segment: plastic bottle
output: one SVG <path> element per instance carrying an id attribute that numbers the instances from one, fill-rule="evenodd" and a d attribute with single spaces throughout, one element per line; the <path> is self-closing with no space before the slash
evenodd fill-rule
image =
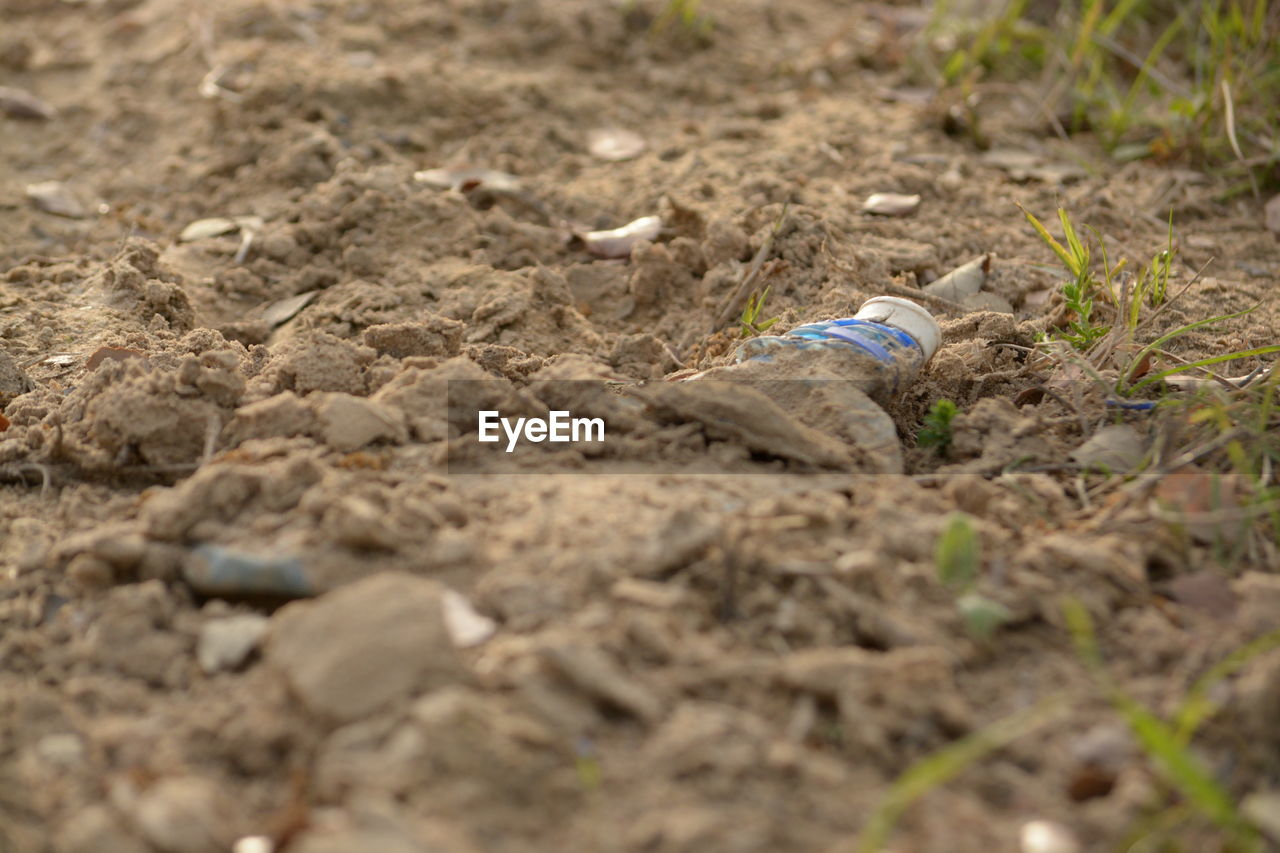
<path id="1" fill-rule="evenodd" d="M 863 391 L 874 398 L 882 400 L 904 387 L 939 348 L 941 332 L 932 315 L 923 307 L 906 299 L 885 296 L 868 299 L 853 317 L 823 321 L 798 326 L 779 336 L 759 336 L 744 342 L 735 354 L 738 363 L 777 363 L 777 369 L 767 371 L 776 379 L 789 375 L 799 380 L 815 372 L 808 368 L 821 366 L 827 377 L 855 381 Z M 724 368 L 723 376 L 746 375 L 741 367 Z"/>
<path id="2" fill-rule="evenodd" d="M 739 345 L 735 363 L 707 370 L 689 379 L 742 382 L 757 391 L 805 425 L 840 439 L 856 450 L 857 466 L 867 472 L 900 473 L 903 463 L 895 425 L 882 406 L 896 392 L 905 387 L 939 348 L 942 333 L 932 315 L 917 303 L 894 297 L 877 297 L 865 302 L 854 316 L 802 325 L 780 335 L 755 337 Z"/>

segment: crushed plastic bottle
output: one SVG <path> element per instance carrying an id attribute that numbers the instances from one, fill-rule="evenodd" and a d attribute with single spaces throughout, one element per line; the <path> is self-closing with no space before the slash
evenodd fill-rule
<path id="1" fill-rule="evenodd" d="M 872 473 L 900 473 L 903 469 L 902 451 L 895 424 L 882 406 L 909 383 L 940 347 L 941 330 L 929 311 L 912 301 L 894 297 L 877 297 L 865 302 L 854 316 L 801 325 L 781 335 L 755 337 L 739 345 L 735 363 L 703 371 L 688 380 L 743 383 L 770 399 L 776 406 L 810 428 L 837 439 L 852 453 L 853 467 Z"/>
<path id="2" fill-rule="evenodd" d="M 938 349 L 941 335 L 937 322 L 925 308 L 909 300 L 895 297 L 877 297 L 866 301 L 854 317 L 801 325 L 779 336 L 762 336 L 750 339 L 740 346 L 736 357 L 738 362 L 757 361 L 824 362 L 827 367 L 836 368 L 838 378 L 857 382 L 865 393 L 877 399 L 885 399 L 905 386 Z"/>

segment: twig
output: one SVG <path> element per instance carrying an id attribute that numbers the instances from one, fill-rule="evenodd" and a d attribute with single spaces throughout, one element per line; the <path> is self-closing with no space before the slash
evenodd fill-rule
<path id="1" fill-rule="evenodd" d="M 778 219 L 753 258 L 749 267 L 736 289 L 722 305 L 715 322 L 707 334 L 712 334 L 724 327 L 739 310 L 738 306 L 748 294 L 759 274 L 767 257 L 771 252 L 776 238 L 787 218 L 789 207 L 785 205 Z"/>
<path id="2" fill-rule="evenodd" d="M 922 291 L 913 289 L 888 281 L 880 286 L 890 294 L 907 298 L 922 300 L 932 305 L 960 315 L 970 313 L 970 309 L 957 302 Z"/>

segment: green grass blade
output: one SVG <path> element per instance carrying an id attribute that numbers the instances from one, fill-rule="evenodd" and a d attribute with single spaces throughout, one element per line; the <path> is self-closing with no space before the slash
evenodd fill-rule
<path id="1" fill-rule="evenodd" d="M 1214 316 L 1179 327 L 1165 334 L 1143 347 L 1132 360 L 1129 368 L 1123 377 L 1125 382 L 1132 378 L 1132 372 L 1147 357 L 1159 349 L 1166 343 L 1186 333 L 1211 324 L 1244 316 L 1257 309 L 1260 305 L 1255 305 L 1247 309 L 1230 314 Z M 1145 380 L 1142 384 L 1146 384 Z"/>
<path id="2" fill-rule="evenodd" d="M 1067 267 L 1074 275 L 1078 275 L 1079 271 L 1076 267 L 1074 259 L 1070 253 L 1050 234 L 1040 220 L 1019 203 L 1016 204 L 1044 242 L 1049 245 Z"/>
<path id="3" fill-rule="evenodd" d="M 1064 208 L 1058 208 L 1058 214 L 1071 254 L 1075 261 L 1073 271 L 1078 275 L 1087 267 L 1089 254 L 1079 239 L 1066 211 Z"/>
<path id="4" fill-rule="evenodd" d="M 1147 754 L 1165 773 L 1171 782 L 1204 814 L 1224 829 L 1237 833 L 1245 832 L 1245 828 L 1228 794 L 1183 745 L 1179 743 L 1173 731 L 1162 721 L 1137 702 L 1119 690 L 1114 690 L 1113 701 Z"/>
<path id="5" fill-rule="evenodd" d="M 1069 598 L 1063 602 L 1063 611 L 1069 632 L 1080 656 L 1107 692 L 1114 707 L 1119 712 L 1149 758 L 1160 768 L 1171 783 L 1203 814 L 1235 837 L 1251 845 L 1255 837 L 1253 831 L 1239 816 L 1228 794 L 1177 738 L 1170 726 L 1112 683 L 1103 666 L 1091 615 L 1077 599 Z"/>
<path id="6" fill-rule="evenodd" d="M 935 550 L 935 563 L 939 579 L 949 587 L 967 587 L 976 581 L 980 566 L 980 541 L 968 515 L 962 512 L 953 512 L 948 515 L 944 529 L 937 542 Z"/>
<path id="7" fill-rule="evenodd" d="M 1183 746 L 1190 742 L 1200 724 L 1214 712 L 1215 706 L 1208 698 L 1208 694 L 1215 685 L 1234 674 L 1259 655 L 1280 647 L 1280 629 L 1269 633 L 1233 651 L 1194 683 L 1184 698 L 1174 720 L 1174 741 Z"/>
<path id="8" fill-rule="evenodd" d="M 1061 700 L 1054 699 L 997 721 L 978 731 L 940 749 L 909 767 L 893 784 L 885 797 L 864 826 L 857 843 L 857 853 L 877 853 L 881 851 L 900 817 L 911 804 L 924 795 L 953 778 L 989 754 L 1028 734 L 1057 715 L 1063 707 Z"/>
<path id="9" fill-rule="evenodd" d="M 1150 376 L 1131 386 L 1130 391 L 1136 391 L 1145 386 L 1162 380 L 1167 377 L 1193 369 L 1245 358 L 1280 352 L 1280 345 L 1269 345 L 1269 346 L 1243 351 L 1234 352 L 1186 363 Z"/>

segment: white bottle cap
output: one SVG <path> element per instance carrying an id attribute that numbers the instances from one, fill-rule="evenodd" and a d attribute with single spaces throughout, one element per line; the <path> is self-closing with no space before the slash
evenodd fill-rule
<path id="1" fill-rule="evenodd" d="M 869 300 L 862 305 L 855 317 L 857 319 L 884 324 L 895 328 L 905 333 L 918 343 L 924 353 L 924 361 L 927 362 L 938 349 L 941 341 L 941 331 L 936 321 L 926 308 L 908 299 L 889 296 L 879 296 Z"/>

